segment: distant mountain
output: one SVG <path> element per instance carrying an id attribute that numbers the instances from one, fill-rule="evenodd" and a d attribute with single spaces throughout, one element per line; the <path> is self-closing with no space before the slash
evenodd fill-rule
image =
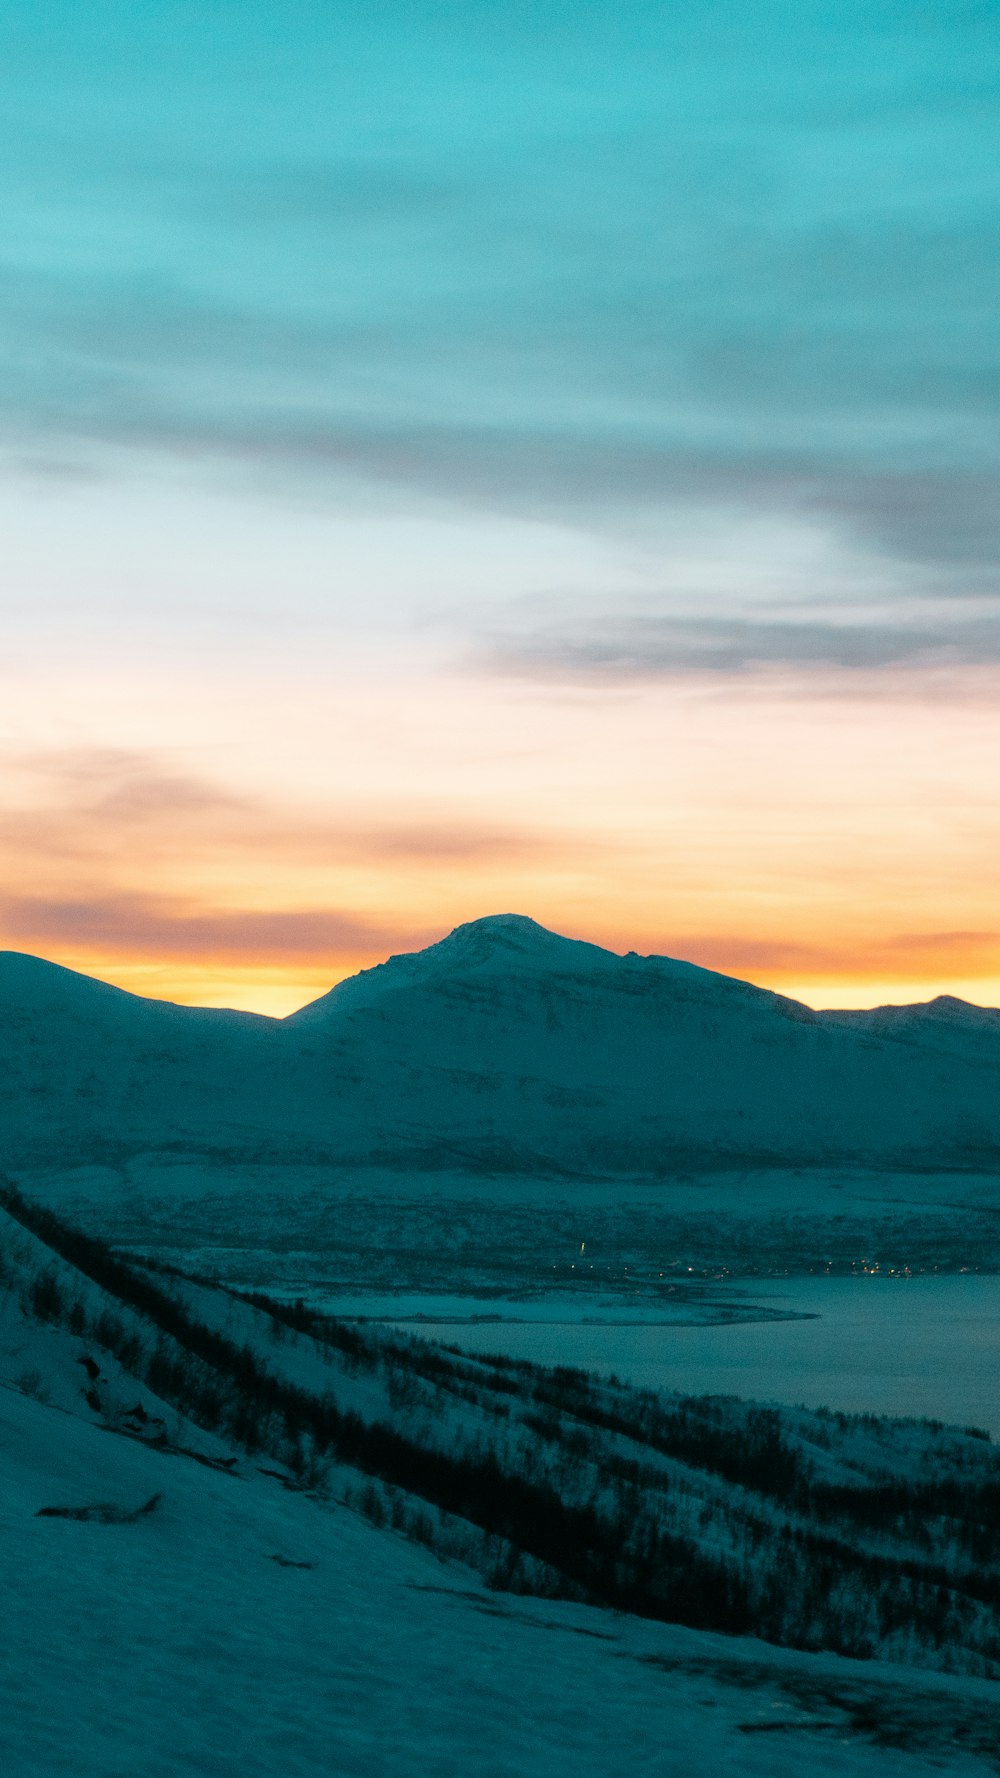
<path id="1" fill-rule="evenodd" d="M 439 943 L 362 972 L 284 1021 L 145 1000 L 34 958 L 0 953 L 0 1166 L 114 1164 L 140 1151 L 209 1155 L 225 1160 L 311 1158 L 338 1166 L 519 1175 L 655 1177 L 725 1167 L 865 1165 L 889 1168 L 995 1168 L 1000 1161 L 1000 1013 L 947 999 L 916 1007 L 822 1014 L 767 990 L 670 958 L 617 954 L 551 933 L 523 916 L 508 914 L 464 924 Z"/>
<path id="2" fill-rule="evenodd" d="M 227 1141 L 226 1128 L 248 1101 L 258 1076 L 266 1076 L 265 1050 L 277 1022 L 240 1012 L 186 1008 L 138 996 L 24 954 L 5 952 L 0 959 L 0 1166 L 115 1158 L 141 1148 L 168 1146 L 177 1142 Z"/>
<path id="3" fill-rule="evenodd" d="M 823 1013 L 824 1022 L 866 1031 L 929 1048 L 943 1049 L 958 1055 L 992 1057 L 1000 1051 L 1000 1011 L 971 1004 L 953 996 L 942 995 L 928 1002 L 909 1005 L 888 1005 L 869 1010 L 841 1010 Z"/>

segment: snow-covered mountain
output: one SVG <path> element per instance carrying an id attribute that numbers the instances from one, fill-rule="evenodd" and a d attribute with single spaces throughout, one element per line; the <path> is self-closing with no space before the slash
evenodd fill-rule
<path id="1" fill-rule="evenodd" d="M 892 1169 L 994 1169 L 1000 1157 L 1000 1013 L 950 1000 L 862 1013 L 818 1013 L 769 991 L 674 959 L 613 953 L 553 934 L 523 916 L 505 915 L 464 924 L 439 943 L 360 973 L 284 1021 L 149 1002 L 16 952 L 0 955 L 0 1100 L 3 1163 L 11 1168 L 90 1161 L 107 1164 L 150 1150 L 262 1159 L 505 1175 L 658 1177 L 723 1168 L 858 1165 Z"/>

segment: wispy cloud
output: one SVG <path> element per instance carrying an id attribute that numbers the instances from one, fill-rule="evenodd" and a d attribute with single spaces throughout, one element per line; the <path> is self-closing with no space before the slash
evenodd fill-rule
<path id="1" fill-rule="evenodd" d="M 580 7 L 572 21 L 554 0 L 489 25 L 475 6 L 436 22 L 425 10 L 341 8 L 335 57 L 293 8 L 275 37 L 264 27 L 235 44 L 223 15 L 188 21 L 196 59 L 228 96 L 207 137 L 186 68 L 168 57 L 156 18 L 134 15 L 114 45 L 66 17 L 42 61 L 24 44 L 1 77 L 26 127 L 0 174 L 5 221 L 0 293 L 8 445 L 43 462 L 142 447 L 178 463 L 223 458 L 286 490 L 308 475 L 334 499 L 345 475 L 413 495 L 605 524 L 695 503 L 804 514 L 905 561 L 955 570 L 964 589 L 1000 563 L 997 313 L 1000 249 L 990 151 L 996 127 L 995 40 L 982 9 L 907 21 L 885 0 L 828 21 L 789 5 L 722 9 Z M 145 65 L 159 68 L 155 89 L 136 77 Z M 130 78 L 115 80 L 116 46 Z M 563 75 L 553 80 L 542 41 Z"/>
<path id="2" fill-rule="evenodd" d="M 0 896 L 0 942 L 4 947 L 99 959 L 99 967 L 170 963 L 229 967 L 241 972 L 278 966 L 294 971 L 304 965 L 323 977 L 366 966 L 396 952 L 418 949 L 442 936 L 440 925 L 374 918 L 356 909 L 197 907 L 188 897 L 121 892 L 86 897 L 15 895 Z M 843 939 L 777 938 L 673 932 L 666 948 L 671 955 L 729 975 L 755 981 L 837 984 L 854 978 L 911 984 L 918 980 L 994 978 L 1000 973 L 1000 928 L 994 930 L 912 931 Z"/>
<path id="3" fill-rule="evenodd" d="M 403 819 L 386 814 L 365 819 L 356 808 L 291 806 L 232 790 L 199 773 L 181 770 L 155 753 L 108 748 L 81 748 L 29 754 L 10 753 L 0 760 L 9 782 L 6 803 L 0 799 L 0 831 L 9 855 L 39 853 L 85 864 L 110 852 L 126 863 L 129 838 L 144 846 L 146 859 L 184 846 L 190 862 L 206 855 L 269 854 L 283 864 L 404 862 L 413 866 L 545 857 L 555 843 L 548 833 L 478 820 L 460 812 L 450 818 L 434 804 Z M 18 777 L 22 781 L 16 801 L 9 788 Z"/>
<path id="4" fill-rule="evenodd" d="M 416 374 L 400 364 L 396 381 L 426 392 L 424 399 L 396 399 L 382 387 L 396 345 L 371 321 L 291 330 L 277 324 L 269 353 L 269 324 L 252 314 L 178 314 L 157 326 L 157 300 L 138 298 L 138 334 L 127 313 L 115 324 L 115 303 L 94 299 L 107 340 L 68 346 L 60 330 L 36 343 L 40 363 L 79 358 L 79 367 L 66 387 L 35 386 L 22 370 L 10 376 L 3 444 L 9 461 L 44 476 L 118 473 L 121 452 L 160 457 L 189 469 L 216 464 L 261 481 L 276 495 L 308 493 L 337 504 L 366 487 L 386 495 L 620 531 L 695 514 L 776 518 L 808 526 L 919 572 L 935 594 L 993 592 L 1000 569 L 1000 440 L 962 448 L 943 442 L 929 466 L 925 450 L 885 446 L 885 418 L 873 416 L 868 432 L 852 419 L 841 437 L 834 425 L 762 423 L 708 407 L 691 415 L 691 432 L 719 435 L 710 448 L 686 435 L 673 416 L 571 420 L 525 408 L 518 420 L 443 411 L 432 390 L 438 347 Z M 227 362 L 240 389 L 233 401 L 207 400 L 195 390 L 204 365 L 217 377 Z M 257 388 L 270 355 L 270 399 Z M 912 420 L 915 436 L 928 425 L 923 413 Z M 958 414 L 943 431 L 960 432 Z M 412 336 L 410 354 L 425 356 Z"/>
<path id="5" fill-rule="evenodd" d="M 248 810 L 251 800 L 194 773 L 178 770 L 151 754 L 123 748 L 85 746 L 24 753 L 8 752 L 4 764 L 36 783 L 43 801 L 53 797 L 61 815 L 73 812 L 85 819 L 131 821 L 151 821 L 176 815 L 195 815 Z"/>
<path id="6" fill-rule="evenodd" d="M 672 953 L 719 972 L 754 980 L 838 983 L 849 979 L 858 968 L 859 954 L 863 957 L 864 976 L 882 982 L 912 982 L 950 975 L 954 980 L 996 977 L 1000 970 L 1000 927 L 994 930 L 914 931 L 902 933 L 866 934 L 863 941 L 847 936 L 838 939 L 760 938 L 736 934 L 710 936 L 694 933 L 671 936 Z"/>
<path id="7" fill-rule="evenodd" d="M 355 808 L 288 806 L 230 789 L 151 750 L 80 748 L 0 757 L 7 806 L 0 800 L 0 840 L 5 858 L 0 898 L 0 947 L 29 950 L 131 985 L 212 1000 L 233 998 L 256 1004 L 251 986 L 270 975 L 302 984 L 299 999 L 323 990 L 341 975 L 441 937 L 440 922 L 422 924 L 421 912 L 430 899 L 417 888 L 438 879 L 452 897 L 456 871 L 467 886 L 492 872 L 549 862 L 558 852 L 552 836 L 435 811 L 396 818 L 384 810 L 367 818 Z M 280 1005 L 297 1004 L 294 985 L 279 993 Z M 176 971 L 161 985 L 155 971 L 160 966 Z"/>
<path id="8" fill-rule="evenodd" d="M 195 908 L 182 899 L 119 893 L 81 899 L 10 896 L 0 898 L 0 930 L 9 949 L 26 945 L 44 952 L 49 947 L 94 953 L 118 961 L 208 961 L 247 968 L 272 963 L 318 962 L 326 959 L 369 959 L 399 948 L 418 948 L 440 934 L 421 928 L 402 930 L 398 924 L 383 924 L 355 912 L 314 909 Z"/>
<path id="9" fill-rule="evenodd" d="M 698 673 L 732 674 L 760 668 L 829 669 L 869 672 L 890 667 L 923 667 L 971 665 L 1000 662 L 1000 612 L 947 622 L 825 621 L 819 616 L 793 620 L 629 614 L 582 618 L 578 623 L 496 638 L 484 646 L 480 657 L 489 670 L 528 677 L 623 682 Z"/>

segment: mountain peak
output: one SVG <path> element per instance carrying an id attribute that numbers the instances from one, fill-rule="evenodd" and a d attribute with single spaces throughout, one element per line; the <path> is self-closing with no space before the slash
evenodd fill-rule
<path id="1" fill-rule="evenodd" d="M 938 1016 L 945 1016 L 959 1020 L 974 1021 L 978 1022 L 984 1018 L 991 1020 L 996 1018 L 996 1009 L 968 1001 L 963 998 L 949 994 L 941 994 L 926 1003 L 926 1010 Z"/>
<path id="2" fill-rule="evenodd" d="M 460 924 L 451 931 L 450 938 L 460 934 L 480 933 L 505 941 L 512 939 L 520 941 L 540 938 L 544 940 L 558 937 L 528 915 L 507 912 L 477 918 Z"/>
<path id="3" fill-rule="evenodd" d="M 612 968 L 623 960 L 598 946 L 556 934 L 524 914 L 504 913 L 482 917 L 459 925 L 440 940 L 419 951 L 392 955 L 386 962 L 364 970 L 336 985 L 329 993 L 289 1016 L 287 1023 L 311 1023 L 325 1020 L 330 1013 L 372 1005 L 386 994 L 452 975 L 533 972 L 562 966 L 574 971 Z"/>
<path id="4" fill-rule="evenodd" d="M 442 940 L 428 948 L 429 953 L 475 953 L 484 957 L 500 951 L 531 955 L 549 955 L 576 942 L 551 931 L 528 916 L 514 913 L 504 913 L 483 917 L 458 925 Z M 587 946 L 593 951 L 599 947 Z"/>
<path id="5" fill-rule="evenodd" d="M 574 973 L 619 966 L 623 960 L 615 953 L 597 945 L 556 933 L 523 914 L 501 913 L 459 924 L 444 939 L 409 957 L 390 959 L 390 963 L 411 964 L 424 976 L 438 973 L 442 969 L 501 971 L 564 969 Z"/>

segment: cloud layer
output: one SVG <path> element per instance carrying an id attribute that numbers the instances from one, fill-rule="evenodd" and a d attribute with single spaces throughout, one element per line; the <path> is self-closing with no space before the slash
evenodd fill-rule
<path id="1" fill-rule="evenodd" d="M 381 924 L 358 913 L 316 909 L 193 908 L 180 898 L 121 893 L 91 896 L 80 900 L 11 895 L 0 900 L 0 920 L 10 948 L 72 949 L 75 953 L 97 955 L 118 966 L 124 960 L 151 962 L 208 962 L 215 966 L 255 967 L 321 965 L 324 958 L 332 980 L 346 960 L 358 966 L 398 949 L 417 949 L 439 934 L 424 927 L 402 932 L 397 923 Z"/>
<path id="2" fill-rule="evenodd" d="M 346 476 L 418 497 L 620 524 L 623 512 L 740 504 L 812 518 L 903 561 L 949 570 L 963 589 L 995 571 L 1000 557 L 999 308 L 1000 234 L 996 224 L 997 34 L 982 9 L 912 11 L 887 0 L 824 17 L 781 0 L 760 7 L 576 8 L 552 0 L 499 21 L 496 8 L 339 7 L 336 26 L 293 0 L 272 0 L 252 23 L 189 7 L 187 52 L 165 44 L 159 18 L 128 8 L 112 36 L 76 16 L 66 0 L 45 49 L 15 41 L 1 80 L 25 134 L 1 173 L 0 288 L 8 446 L 15 456 L 111 463 L 108 451 L 145 448 L 182 462 L 219 457 L 286 487 L 304 476 L 336 500 Z"/>
<path id="3" fill-rule="evenodd" d="M 533 676 L 627 683 L 636 679 L 674 678 L 690 673 L 734 674 L 762 668 L 841 669 L 854 673 L 897 667 L 918 668 L 994 664 L 1000 662 L 1000 613 L 965 617 L 946 622 L 826 621 L 820 616 L 800 620 L 612 614 L 597 618 L 584 615 L 574 625 L 496 638 L 482 651 L 484 664 L 496 671 Z"/>

